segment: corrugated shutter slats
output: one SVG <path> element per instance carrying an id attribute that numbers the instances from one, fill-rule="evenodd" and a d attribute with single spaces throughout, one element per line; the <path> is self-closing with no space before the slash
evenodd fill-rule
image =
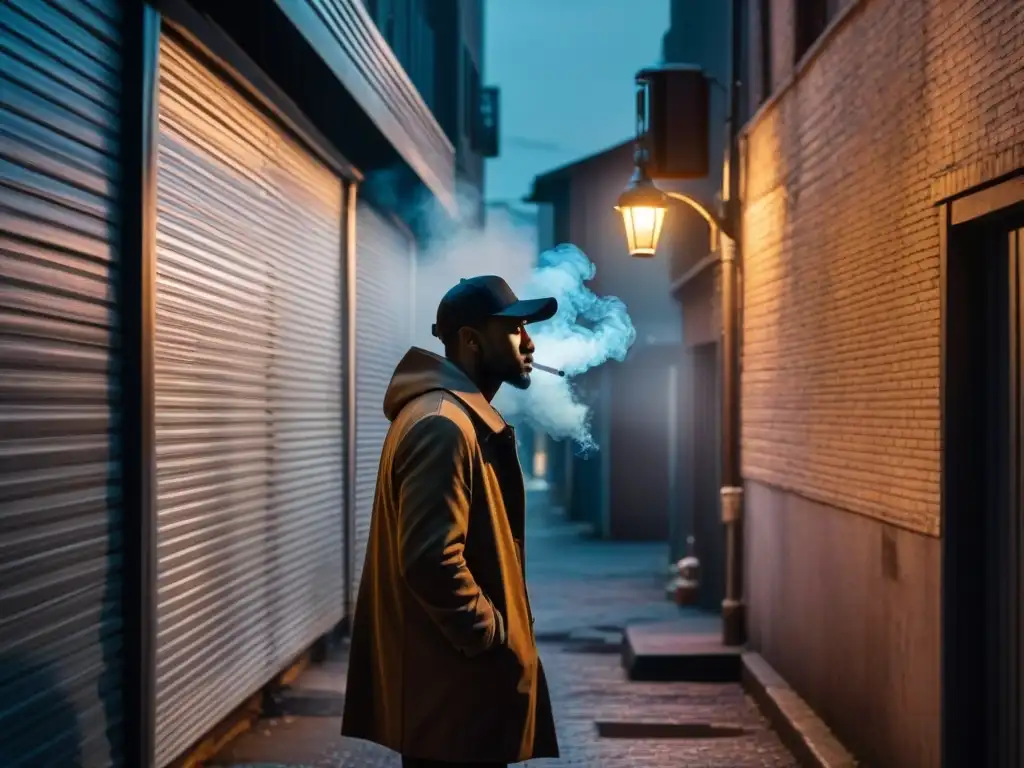
<path id="1" fill-rule="evenodd" d="M 360 203 L 357 213 L 356 358 L 356 459 L 353 557 L 354 561 L 352 599 L 357 595 L 365 556 L 381 449 L 390 424 L 383 413 L 383 398 L 395 367 L 411 345 L 412 293 L 410 289 L 414 258 L 413 244 L 405 234 L 368 204 Z"/>
<path id="2" fill-rule="evenodd" d="M 165 38 L 161 46 L 157 325 L 157 460 L 159 520 L 158 765 L 165 765 L 342 618 L 344 544 L 341 385 L 342 182 L 176 41 Z"/>
<path id="3" fill-rule="evenodd" d="M 53 7 L 13 0 L 0 4 L 0 538 L 0 763 L 4 766 L 111 765 L 121 763 L 121 611 L 120 464 L 112 438 L 117 383 L 112 374 L 118 339 L 112 288 L 116 275 L 119 72 L 119 7 L 113 0 Z"/>

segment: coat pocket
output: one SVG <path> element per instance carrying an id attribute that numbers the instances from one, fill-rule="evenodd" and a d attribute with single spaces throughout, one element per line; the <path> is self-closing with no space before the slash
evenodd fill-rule
<path id="1" fill-rule="evenodd" d="M 519 695 L 530 697 L 535 686 L 539 661 L 535 648 L 531 645 L 524 646 L 518 643 L 514 646 L 508 646 L 498 649 L 500 656 L 500 664 L 503 670 L 507 670 L 507 680 Z"/>
<path id="2" fill-rule="evenodd" d="M 530 602 L 528 587 L 526 583 L 525 562 L 525 557 L 522 539 L 513 538 L 517 560 L 523 580 L 523 587 L 525 599 L 531 631 L 533 631 L 535 620 Z"/>

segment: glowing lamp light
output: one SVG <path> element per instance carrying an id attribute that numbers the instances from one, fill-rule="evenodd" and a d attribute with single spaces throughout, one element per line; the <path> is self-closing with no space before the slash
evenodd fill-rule
<path id="1" fill-rule="evenodd" d="M 629 254 L 635 257 L 653 257 L 656 252 L 668 206 L 665 194 L 658 189 L 647 175 L 643 167 L 638 165 L 627 187 L 620 196 L 615 207 L 622 215 L 625 229 Z"/>
<path id="2" fill-rule="evenodd" d="M 623 217 L 629 253 L 635 257 L 651 257 L 655 255 L 665 215 L 666 209 L 660 207 L 638 206 L 623 206 L 618 208 Z"/>

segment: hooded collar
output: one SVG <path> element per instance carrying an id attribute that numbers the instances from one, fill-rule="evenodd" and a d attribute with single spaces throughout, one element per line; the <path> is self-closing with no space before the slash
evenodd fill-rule
<path id="1" fill-rule="evenodd" d="M 442 390 L 448 392 L 466 406 L 484 424 L 494 433 L 503 432 L 508 426 L 507 422 L 487 400 L 464 372 L 453 363 L 445 358 L 419 347 L 412 347 L 401 360 L 395 370 L 384 398 L 383 409 L 388 421 L 393 421 L 404 406 L 413 399 L 430 391 Z"/>

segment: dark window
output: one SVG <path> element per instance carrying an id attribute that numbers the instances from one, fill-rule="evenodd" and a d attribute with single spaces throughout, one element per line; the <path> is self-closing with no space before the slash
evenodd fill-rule
<path id="1" fill-rule="evenodd" d="M 422 40 L 421 81 L 422 85 L 421 91 L 427 104 L 434 112 L 435 104 L 434 82 L 435 76 L 435 38 L 433 28 L 428 24 L 424 22 Z"/>
<path id="2" fill-rule="evenodd" d="M 470 79 L 470 72 L 472 65 L 472 61 L 467 48 L 463 47 L 462 56 L 462 134 L 468 136 L 470 132 L 473 121 L 471 102 Z"/>
<path id="3" fill-rule="evenodd" d="M 430 20 L 426 12 L 424 0 L 419 0 L 416 6 L 415 35 L 415 49 L 413 57 L 414 65 L 414 80 L 424 100 L 430 108 L 434 110 L 434 76 L 435 58 L 434 47 L 434 31 Z"/>
<path id="4" fill-rule="evenodd" d="M 478 121 L 480 80 L 478 68 L 464 45 L 463 50 L 462 84 L 463 134 L 471 143 L 475 143 Z"/>
<path id="5" fill-rule="evenodd" d="M 772 57 L 772 20 L 771 8 L 772 0 L 760 0 L 758 11 L 759 52 L 760 74 L 760 96 L 759 100 L 762 104 L 771 94 L 773 90 Z"/>
<path id="6" fill-rule="evenodd" d="M 470 85 L 469 96 L 471 116 L 469 135 L 472 144 L 475 148 L 479 143 L 480 135 L 480 92 L 481 88 L 479 72 L 475 65 L 471 68 L 470 75 Z"/>
<path id="7" fill-rule="evenodd" d="M 798 63 L 828 26 L 838 11 L 839 0 L 795 0 L 795 42 L 794 59 Z"/>
<path id="8" fill-rule="evenodd" d="M 368 8 L 372 9 L 372 14 L 377 27 L 394 52 L 395 48 L 395 11 L 394 4 L 395 0 L 373 0 L 368 4 Z"/>
<path id="9" fill-rule="evenodd" d="M 499 126 L 500 122 L 499 109 L 499 90 L 495 87 L 482 88 L 478 88 L 478 109 L 476 129 L 472 149 L 484 157 L 489 158 L 497 157 L 499 153 Z"/>
<path id="10" fill-rule="evenodd" d="M 403 68 L 407 73 L 411 73 L 412 68 L 410 36 L 412 21 L 412 10 L 407 2 L 392 2 L 392 23 L 393 27 L 392 36 L 389 42 Z"/>

